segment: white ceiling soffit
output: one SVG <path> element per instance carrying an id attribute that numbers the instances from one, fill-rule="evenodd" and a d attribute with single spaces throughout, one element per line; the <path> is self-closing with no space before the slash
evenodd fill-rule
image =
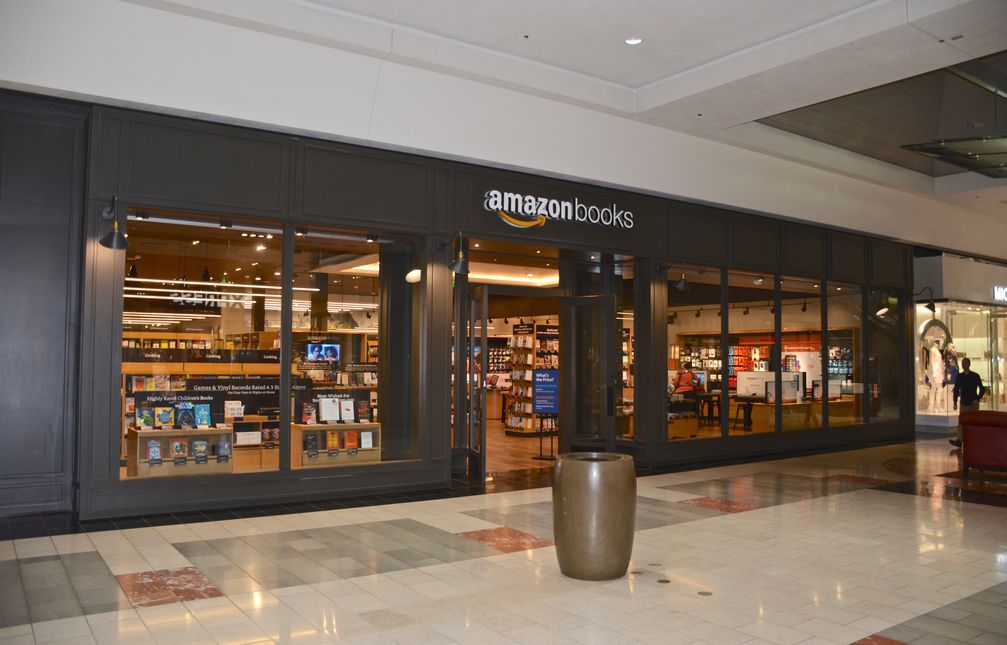
<path id="1" fill-rule="evenodd" d="M 635 0 L 615 3 L 610 0 L 423 0 L 189 0 L 125 0 L 131 2 L 414 65 L 619 114 L 675 130 L 705 134 L 1007 49 L 1007 0 L 744 0 Z M 644 38 L 642 45 L 628 46 L 623 42 L 629 35 Z"/>

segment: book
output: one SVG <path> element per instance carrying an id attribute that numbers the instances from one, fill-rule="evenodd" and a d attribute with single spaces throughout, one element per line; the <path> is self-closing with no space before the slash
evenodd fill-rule
<path id="1" fill-rule="evenodd" d="M 340 411 L 337 399 L 329 397 L 323 397 L 318 399 L 318 417 L 323 422 L 335 422 L 340 420 Z"/>
<path id="2" fill-rule="evenodd" d="M 146 390 L 146 378 L 143 376 L 132 376 L 132 390 L 135 392 L 141 392 Z"/>
<path id="3" fill-rule="evenodd" d="M 348 450 L 359 448 L 359 436 L 357 430 L 348 430 L 343 433 L 343 441 L 344 447 Z"/>
<path id="4" fill-rule="evenodd" d="M 157 427 L 174 427 L 174 417 L 175 409 L 172 407 L 155 407 L 154 410 L 155 422 Z"/>
<path id="5" fill-rule="evenodd" d="M 217 459 L 218 463 L 221 463 L 229 461 L 232 449 L 230 438 L 222 438 L 217 445 Z"/>
<path id="6" fill-rule="evenodd" d="M 339 454 L 340 444 L 339 431 L 328 431 L 326 434 L 326 450 L 331 457 Z"/>
<path id="7" fill-rule="evenodd" d="M 194 409 L 195 425 L 200 428 L 204 427 L 208 427 L 212 424 L 211 409 L 210 404 L 195 404 Z"/>
<path id="8" fill-rule="evenodd" d="M 318 458 L 318 436 L 314 433 L 304 434 L 303 443 L 303 448 L 309 458 Z"/>
<path id="9" fill-rule="evenodd" d="M 154 391 L 171 391 L 171 383 L 170 376 L 162 374 L 160 375 L 154 375 Z"/>
<path id="10" fill-rule="evenodd" d="M 340 417 L 342 421 L 350 423 L 354 421 L 354 401 L 351 399 L 339 399 L 340 409 Z"/>
<path id="11" fill-rule="evenodd" d="M 151 440 L 147 442 L 147 452 L 146 456 L 151 465 L 155 465 L 154 462 L 160 463 L 162 459 L 162 448 L 160 440 Z"/>
<path id="12" fill-rule="evenodd" d="M 191 451 L 196 464 L 203 464 L 207 463 L 209 454 L 209 444 L 207 439 L 193 439 L 191 445 Z"/>
<path id="13" fill-rule="evenodd" d="M 362 431 L 360 434 L 360 448 L 373 448 L 373 431 Z"/>
<path id="14" fill-rule="evenodd" d="M 191 402 L 183 401 L 175 404 L 175 421 L 177 425 L 184 429 L 195 427 L 194 404 Z"/>
<path id="15" fill-rule="evenodd" d="M 154 427 L 154 410 L 150 407 L 143 406 L 136 409 L 136 424 L 139 429 L 150 429 Z"/>
<path id="16" fill-rule="evenodd" d="M 313 424 L 317 423 L 317 412 L 315 403 L 311 402 L 302 404 L 301 424 Z"/>
<path id="17" fill-rule="evenodd" d="M 356 413 L 358 421 L 363 422 L 370 422 L 370 415 L 369 400 L 356 400 Z"/>
<path id="18" fill-rule="evenodd" d="M 184 439 L 173 439 L 170 443 L 170 455 L 175 465 L 183 465 L 187 462 L 188 446 L 188 441 Z"/>

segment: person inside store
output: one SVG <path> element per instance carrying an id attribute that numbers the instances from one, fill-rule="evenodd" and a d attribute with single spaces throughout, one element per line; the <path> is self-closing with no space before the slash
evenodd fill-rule
<path id="1" fill-rule="evenodd" d="M 986 393 L 986 389 L 982 382 L 981 378 L 977 373 L 970 371 L 970 359 L 964 358 L 961 363 L 962 368 L 955 379 L 953 391 L 953 401 L 959 412 L 974 411 L 979 411 L 979 402 Z M 961 424 L 957 429 L 957 438 L 948 440 L 951 444 L 957 447 L 962 447 L 962 435 Z"/>
<path id="2" fill-rule="evenodd" d="M 702 391 L 702 380 L 692 372 L 692 367 L 691 363 L 684 363 L 679 372 L 674 378 L 672 384 L 672 388 L 673 394 L 680 394 L 687 398 L 694 398 L 697 393 Z"/>

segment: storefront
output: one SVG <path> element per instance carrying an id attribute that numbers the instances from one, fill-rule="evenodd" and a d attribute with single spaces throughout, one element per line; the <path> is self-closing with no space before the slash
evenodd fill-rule
<path id="1" fill-rule="evenodd" d="M 959 407 L 953 393 L 955 380 L 965 358 L 970 360 L 970 370 L 978 374 L 988 391 L 980 403 L 980 409 L 1001 410 L 1007 406 L 1004 389 L 1004 342 L 1007 337 L 1007 266 L 948 253 L 930 253 L 914 259 L 916 292 L 915 329 L 915 359 L 916 415 L 919 426 L 957 427 Z"/>
<path id="2" fill-rule="evenodd" d="M 102 107 L 74 106 L 87 142 L 59 153 L 80 158 L 83 205 L 66 202 L 84 234 L 70 246 L 83 255 L 65 278 L 80 285 L 79 319 L 66 334 L 79 344 L 79 364 L 64 376 L 78 403 L 63 431 L 74 438 L 78 513 L 89 518 L 445 487 L 454 471 L 485 476 L 488 454 L 501 436 L 553 451 L 614 450 L 631 453 L 643 469 L 908 439 L 913 431 L 911 384 L 898 377 L 911 369 L 911 254 L 905 245 L 713 207 L 386 151 Z M 115 224 L 128 236 L 128 249 L 107 248 Z"/>

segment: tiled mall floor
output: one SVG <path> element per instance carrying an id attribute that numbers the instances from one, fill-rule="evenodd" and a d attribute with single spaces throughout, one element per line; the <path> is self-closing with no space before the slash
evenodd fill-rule
<path id="1" fill-rule="evenodd" d="M 639 478 L 637 538 L 628 577 L 608 582 L 583 582 L 562 577 L 557 566 L 552 540 L 551 491 L 547 488 L 378 506 L 0 541 L 0 643 L 475 643 L 707 643 L 714 645 L 770 643 L 1007 643 L 1007 483 L 964 485 L 949 474 L 957 468 L 957 457 L 941 439 L 917 443 Z"/>

